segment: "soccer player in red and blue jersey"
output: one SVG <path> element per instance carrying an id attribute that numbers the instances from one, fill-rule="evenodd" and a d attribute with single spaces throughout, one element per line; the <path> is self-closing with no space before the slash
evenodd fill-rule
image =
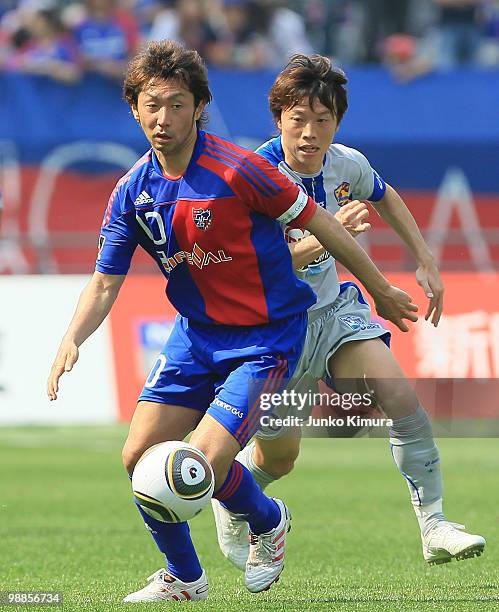
<path id="1" fill-rule="evenodd" d="M 403 319 L 416 320 L 415 306 L 407 294 L 391 286 L 340 223 L 264 159 L 198 128 L 205 106 L 211 99 L 205 68 L 198 54 L 169 41 L 150 43 L 129 65 L 124 87 L 125 97 L 152 147 L 116 185 L 104 216 L 95 273 L 81 295 L 74 316 L 61 343 L 48 380 L 48 397 L 56 400 L 60 375 L 71 369 L 78 358 L 78 347 L 92 334 L 109 312 L 127 273 L 135 248 L 139 245 L 152 256 L 167 281 L 166 294 L 179 313 L 173 331 L 146 382 L 134 414 L 123 453 L 124 465 L 130 475 L 145 449 L 165 440 L 181 440 L 193 430 L 191 443 L 205 453 L 215 473 L 215 496 L 229 511 L 245 516 L 250 528 L 251 542 L 244 584 L 252 593 L 264 590 L 277 580 L 283 568 L 286 535 L 291 520 L 284 502 L 266 497 L 247 469 L 233 459 L 259 427 L 258 391 L 277 392 L 294 371 L 303 346 L 307 322 L 306 310 L 316 301 L 313 291 L 295 276 L 280 222 L 306 228 L 362 282 L 373 297 L 379 314 L 403 328 Z M 191 540 L 187 523 L 162 523 L 139 510 L 168 565 L 154 574 L 146 587 L 125 597 L 125 602 L 206 599 L 209 585 Z"/>

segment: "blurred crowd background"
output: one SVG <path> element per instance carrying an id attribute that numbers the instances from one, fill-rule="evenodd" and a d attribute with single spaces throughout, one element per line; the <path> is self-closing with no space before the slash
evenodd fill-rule
<path id="1" fill-rule="evenodd" d="M 0 0 L 0 196 L 4 201 L 0 230 L 0 273 L 87 273 L 95 261 L 95 236 L 102 214 L 102 208 L 120 175 L 135 163 L 148 145 L 120 93 L 125 64 L 147 40 L 171 38 L 199 51 L 207 61 L 213 100 L 209 108 L 209 130 L 249 148 L 255 148 L 276 132 L 266 98 L 275 76 L 294 52 L 331 55 L 336 65 L 344 67 L 349 80 L 349 108 L 337 139 L 363 152 L 384 178 L 401 190 L 445 270 L 499 269 L 499 77 L 499 0 L 19 0 Z M 412 258 L 400 245 L 397 237 L 377 219 L 372 219 L 374 231 L 364 238 L 364 245 L 384 269 L 412 270 Z M 152 262 L 138 254 L 133 269 L 150 272 Z"/>
<path id="2" fill-rule="evenodd" d="M 0 0 L 0 70 L 44 75 L 68 83 L 77 82 L 84 73 L 98 73 L 112 79 L 120 79 L 127 61 L 146 40 L 172 38 L 200 51 L 210 66 L 251 69 L 281 67 L 293 52 L 317 52 L 331 56 L 341 65 L 380 63 L 386 65 L 399 81 L 410 80 L 422 74 L 470 64 L 499 68 L 499 0 L 86 0 L 75 2 L 68 0 Z"/>

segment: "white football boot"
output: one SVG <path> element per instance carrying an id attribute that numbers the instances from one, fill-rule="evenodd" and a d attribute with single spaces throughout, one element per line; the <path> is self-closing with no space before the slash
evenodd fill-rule
<path id="1" fill-rule="evenodd" d="M 149 584 L 139 591 L 131 593 L 124 598 L 123 603 L 137 602 L 174 601 L 193 601 L 206 599 L 208 595 L 208 583 L 206 575 L 204 571 L 199 579 L 193 582 L 184 582 L 168 573 L 166 569 L 163 568 L 148 577 Z"/>
<path id="2" fill-rule="evenodd" d="M 218 542 L 220 549 L 225 557 L 236 567 L 244 572 L 249 553 L 249 527 L 247 522 L 243 519 L 224 508 L 218 500 L 212 498 L 211 502 L 216 526 Z"/>
<path id="3" fill-rule="evenodd" d="M 443 520 L 438 522 L 434 528 L 432 528 L 426 536 L 422 536 L 423 552 L 424 559 L 431 565 L 445 563 L 449 562 L 453 559 L 462 560 L 481 555 L 484 550 L 486 541 L 482 536 L 465 533 L 463 525 Z"/>
<path id="4" fill-rule="evenodd" d="M 273 583 L 277 582 L 284 567 L 285 545 L 286 536 L 290 529 L 291 516 L 285 504 L 280 499 L 274 499 L 281 512 L 281 519 L 277 526 L 269 532 L 257 535 L 250 532 L 249 553 L 245 573 L 245 585 L 250 592 L 259 592 L 268 590 Z"/>

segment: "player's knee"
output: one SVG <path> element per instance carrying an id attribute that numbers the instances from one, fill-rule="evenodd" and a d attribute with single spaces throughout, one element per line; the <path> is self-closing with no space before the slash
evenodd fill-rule
<path id="1" fill-rule="evenodd" d="M 390 417 L 395 418 L 399 418 L 415 412 L 418 404 L 417 398 L 412 392 L 405 390 L 397 389 L 397 385 L 395 385 L 393 394 L 389 394 L 382 399 L 380 403 L 383 411 Z"/>
<path id="2" fill-rule="evenodd" d="M 212 468 L 215 479 L 215 491 L 222 486 L 226 478 L 232 464 L 234 457 L 211 447 L 205 448 L 201 448 L 202 445 L 196 445 L 196 447 L 204 453 Z"/>
<path id="3" fill-rule="evenodd" d="M 255 448 L 254 458 L 256 465 L 276 479 L 286 475 L 292 471 L 299 452 L 299 443 L 294 444 L 289 444 L 284 447 L 279 449 L 279 452 L 271 451 L 265 447 L 261 447 L 257 444 Z"/>
<path id="4" fill-rule="evenodd" d="M 389 386 L 383 386 L 380 390 L 375 392 L 375 401 L 387 416 L 393 418 L 398 418 L 416 411 L 418 403 L 417 398 L 412 388 L 408 385 L 406 381 L 392 380 Z"/>
<path id="5" fill-rule="evenodd" d="M 209 458 L 210 464 L 212 468 L 215 478 L 215 490 L 218 490 L 222 486 L 226 479 L 230 469 L 233 459 L 231 460 L 227 459 L 220 455 L 216 455 L 216 456 Z"/>
<path id="6" fill-rule="evenodd" d="M 122 453 L 122 461 L 125 469 L 129 475 L 132 475 L 135 466 L 144 452 L 145 450 L 143 446 L 136 446 L 126 443 L 123 448 Z"/>
<path id="7" fill-rule="evenodd" d="M 275 459 L 269 467 L 265 471 L 269 472 L 273 477 L 278 478 L 285 476 L 293 470 L 296 458 L 295 456 L 286 456 Z"/>

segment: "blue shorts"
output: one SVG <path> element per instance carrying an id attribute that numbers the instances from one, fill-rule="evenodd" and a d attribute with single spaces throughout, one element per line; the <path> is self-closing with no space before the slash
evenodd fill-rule
<path id="1" fill-rule="evenodd" d="M 171 334 L 151 371 L 138 401 L 148 401 L 182 406 L 208 413 L 227 429 L 243 448 L 260 426 L 260 393 L 277 393 L 285 388 L 288 381 L 294 372 L 303 348 L 307 325 L 307 314 L 303 313 L 266 325 L 249 327 L 206 325 L 192 323 L 178 315 Z"/>

